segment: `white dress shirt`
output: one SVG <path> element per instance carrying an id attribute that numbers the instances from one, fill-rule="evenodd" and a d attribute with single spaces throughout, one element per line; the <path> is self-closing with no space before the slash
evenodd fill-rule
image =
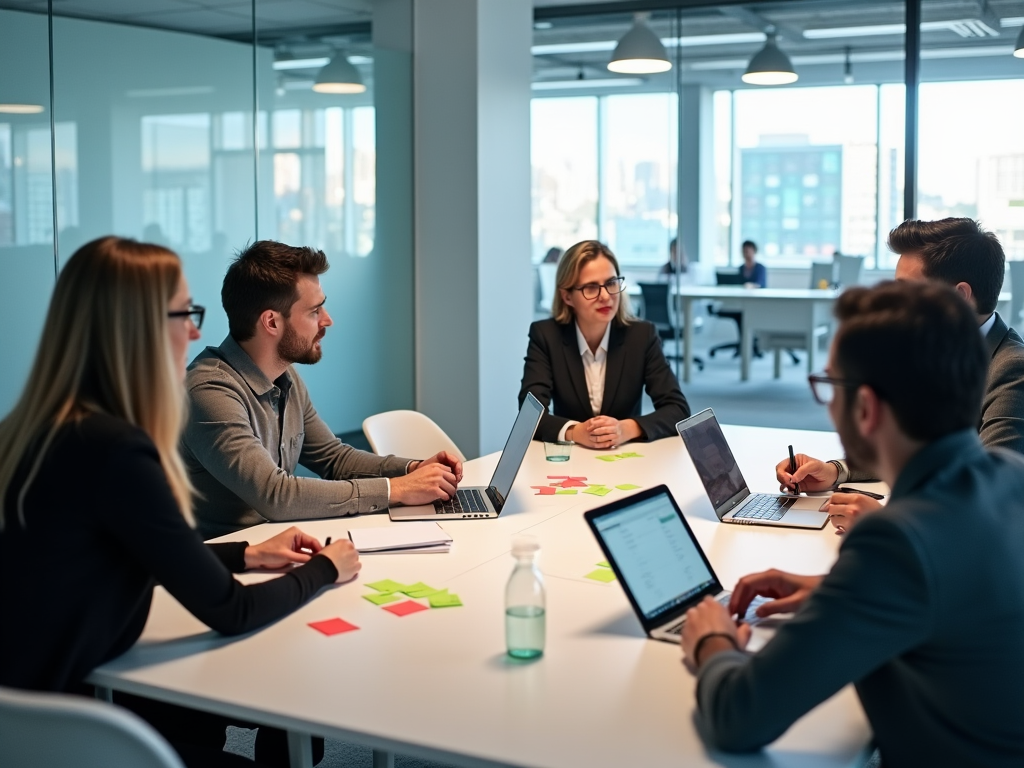
<path id="1" fill-rule="evenodd" d="M 987 336 L 994 324 L 996 319 L 997 313 L 993 312 L 985 322 L 981 325 L 980 330 L 983 338 L 987 338 Z"/>
<path id="2" fill-rule="evenodd" d="M 592 410 L 595 415 L 600 414 L 603 401 L 606 371 L 607 354 L 610 335 L 611 323 L 609 323 L 596 352 L 592 352 L 578 325 L 575 326 L 579 350 L 582 358 L 589 398 Z M 569 428 L 580 422 L 569 420 L 561 429 L 558 436 L 558 440 L 566 440 L 565 435 Z"/>

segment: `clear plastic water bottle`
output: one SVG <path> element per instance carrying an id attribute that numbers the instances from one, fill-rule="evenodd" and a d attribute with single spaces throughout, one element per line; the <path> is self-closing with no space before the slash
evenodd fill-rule
<path id="1" fill-rule="evenodd" d="M 506 639 L 508 655 L 520 659 L 533 659 L 542 655 L 545 647 L 546 622 L 545 609 L 545 591 L 542 576 L 535 563 L 535 556 L 540 547 L 535 537 L 523 535 L 515 538 L 512 545 L 512 554 L 517 561 L 506 588 Z"/>

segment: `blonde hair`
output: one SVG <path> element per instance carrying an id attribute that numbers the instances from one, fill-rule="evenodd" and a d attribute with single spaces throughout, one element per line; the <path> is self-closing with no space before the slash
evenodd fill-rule
<path id="1" fill-rule="evenodd" d="M 170 344 L 167 311 L 182 276 L 180 257 L 160 246 L 109 236 L 85 244 L 71 257 L 59 275 L 48 310 L 40 343 L 26 385 L 15 407 L 0 424 L 0 502 L 4 499 L 22 460 L 31 453 L 35 458 L 17 497 L 18 522 L 25 526 L 23 501 L 59 429 L 91 413 L 102 413 L 121 418 L 146 432 L 155 445 L 170 487 L 185 519 L 192 525 L 192 489 L 178 447 L 185 416 L 184 383 L 180 380 Z M 0 531 L 6 515 L 0 514 Z"/>
<path id="2" fill-rule="evenodd" d="M 620 274 L 619 266 L 616 258 L 609 248 L 595 240 L 580 241 L 566 250 L 559 261 L 556 273 L 556 287 L 551 313 L 556 322 L 564 325 L 574 321 L 574 311 L 562 298 L 561 291 L 575 288 L 582 269 L 590 262 L 601 257 L 608 259 L 615 269 L 616 276 Z M 619 296 L 619 304 L 613 321 L 621 325 L 628 325 L 633 318 L 627 293 L 623 292 Z"/>

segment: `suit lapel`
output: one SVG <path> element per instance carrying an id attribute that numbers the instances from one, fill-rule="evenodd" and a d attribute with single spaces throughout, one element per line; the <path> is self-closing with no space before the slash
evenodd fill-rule
<path id="1" fill-rule="evenodd" d="M 605 383 L 601 411 L 606 414 L 613 410 L 613 404 L 625 365 L 625 358 L 627 351 L 625 343 L 626 328 L 613 322 L 609 338 L 605 377 Z"/>
<path id="2" fill-rule="evenodd" d="M 994 357 L 999 347 L 1009 333 L 1009 328 L 999 315 L 996 312 L 995 322 L 987 334 L 986 339 L 990 353 L 990 357 Z"/>
<path id="3" fill-rule="evenodd" d="M 565 350 L 566 361 L 573 390 L 578 398 L 583 412 L 591 412 L 589 392 L 586 383 L 586 377 L 577 339 L 575 322 L 571 322 L 561 326 L 562 339 Z"/>

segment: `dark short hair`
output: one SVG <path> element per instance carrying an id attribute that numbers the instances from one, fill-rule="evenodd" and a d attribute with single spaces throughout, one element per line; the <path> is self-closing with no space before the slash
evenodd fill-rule
<path id="1" fill-rule="evenodd" d="M 917 255 L 922 259 L 924 273 L 927 277 L 953 285 L 963 282 L 971 286 L 978 314 L 988 315 L 995 310 L 1004 279 L 1005 256 L 998 239 L 993 233 L 983 230 L 977 221 L 969 218 L 948 218 L 935 221 L 907 220 L 889 233 L 888 246 L 895 253 Z"/>
<path id="2" fill-rule="evenodd" d="M 756 254 L 758 251 L 758 247 L 756 243 L 751 240 L 745 240 L 741 245 L 741 249 L 748 247 L 752 248 Z"/>
<path id="3" fill-rule="evenodd" d="M 240 253 L 228 268 L 221 291 L 222 303 L 228 318 L 230 335 L 238 342 L 253 338 L 259 317 L 268 308 L 288 317 L 292 306 L 298 298 L 297 280 L 301 274 L 320 275 L 330 268 L 324 252 L 307 246 L 291 246 L 271 240 L 262 240 L 252 244 Z"/>
<path id="4" fill-rule="evenodd" d="M 956 291 L 947 286 L 931 282 L 903 282 L 887 281 L 870 288 L 853 286 L 838 298 L 834 312 L 840 324 L 834 341 L 834 360 L 840 376 L 853 384 L 870 386 L 891 408 L 904 434 L 916 440 L 933 441 L 958 430 L 978 428 L 989 358 L 972 308 Z"/>

